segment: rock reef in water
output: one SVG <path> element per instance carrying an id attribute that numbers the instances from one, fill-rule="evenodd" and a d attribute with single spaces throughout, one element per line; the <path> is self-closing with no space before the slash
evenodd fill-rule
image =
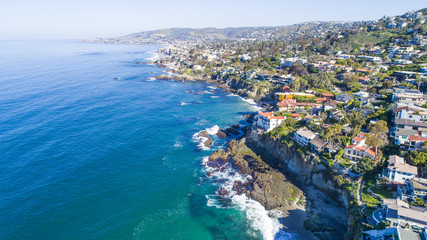
<path id="1" fill-rule="evenodd" d="M 209 134 L 206 130 L 199 132 L 198 137 L 200 137 L 206 139 L 203 143 L 203 145 L 207 148 L 211 148 L 211 146 L 213 142 L 213 141 Z"/>
<path id="2" fill-rule="evenodd" d="M 240 194 L 244 194 L 260 203 L 268 210 L 284 207 L 292 206 L 295 203 L 303 196 L 303 192 L 298 188 L 287 180 L 285 176 L 280 172 L 272 168 L 268 165 L 250 149 L 245 145 L 245 138 L 242 139 L 229 141 L 227 150 L 220 149 L 211 154 L 208 161 L 207 165 L 220 171 L 223 166 L 230 161 L 234 168 L 242 175 L 250 175 L 253 179 L 248 183 L 246 183 L 237 181 L 233 187 L 233 190 Z"/>

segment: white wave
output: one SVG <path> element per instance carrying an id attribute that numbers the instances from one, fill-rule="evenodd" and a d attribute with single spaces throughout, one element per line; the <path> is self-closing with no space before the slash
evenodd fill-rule
<path id="1" fill-rule="evenodd" d="M 193 141 L 198 143 L 197 146 L 202 150 L 209 150 L 209 148 L 207 148 L 204 144 L 208 139 L 208 138 L 201 136 L 200 135 L 200 131 L 196 133 L 192 136 Z"/>
<path id="2" fill-rule="evenodd" d="M 206 171 L 212 173 L 208 176 L 214 181 L 218 182 L 220 188 L 227 193 L 227 197 L 229 197 L 233 206 L 237 209 L 245 211 L 248 223 L 252 229 L 261 233 L 264 240 L 285 240 L 296 239 L 296 235 L 281 230 L 282 226 L 278 219 L 281 213 L 278 211 L 268 211 L 258 202 L 247 197 L 245 194 L 239 195 L 233 190 L 233 187 L 237 181 L 244 183 L 250 182 L 253 178 L 249 175 L 246 176 L 238 173 L 234 170 L 229 163 L 226 163 L 226 170 L 215 171 L 215 169 L 208 166 L 209 157 L 203 157 L 202 162 Z M 215 198 L 207 194 L 207 206 L 210 206 L 220 208 L 224 208 L 224 206 L 219 205 Z"/>
<path id="3" fill-rule="evenodd" d="M 207 205 L 209 207 L 214 207 L 220 209 L 228 209 L 228 207 L 225 207 L 218 202 L 217 195 L 205 195 L 205 196 L 207 200 L 206 206 Z"/>
<path id="4" fill-rule="evenodd" d="M 252 99 L 249 99 L 243 98 L 239 96 L 239 98 L 240 98 L 244 101 L 248 103 L 255 111 L 258 111 L 262 109 L 262 108 L 258 106 L 256 102 Z"/>
<path id="5" fill-rule="evenodd" d="M 219 96 L 211 96 L 211 98 L 219 98 Z"/>
<path id="6" fill-rule="evenodd" d="M 152 51 L 148 51 L 150 52 L 146 52 L 151 55 L 151 56 L 146 59 L 149 61 L 153 61 L 153 62 L 160 58 L 160 54 L 158 52 Z"/>
<path id="7" fill-rule="evenodd" d="M 238 97 L 242 100 L 249 104 L 255 111 L 258 111 L 262 109 L 262 108 L 258 106 L 256 102 L 252 99 L 246 98 L 244 98 L 238 95 L 231 93 L 232 94 L 228 94 L 227 96 Z"/>
<path id="8" fill-rule="evenodd" d="M 220 128 L 219 129 L 218 125 L 216 125 L 210 128 L 206 128 L 206 132 L 207 131 L 209 135 L 216 135 L 218 132 Z"/>
<path id="9" fill-rule="evenodd" d="M 209 88 L 214 90 L 219 88 L 215 86 L 214 86 L 206 86 Z"/>
<path id="10" fill-rule="evenodd" d="M 189 103 L 184 102 L 180 102 L 180 104 L 178 105 L 185 106 L 183 105 L 188 105 Z"/>
<path id="11" fill-rule="evenodd" d="M 199 121 L 194 124 L 198 126 L 203 126 L 208 124 L 210 122 L 205 119 L 200 119 Z"/>
<path id="12" fill-rule="evenodd" d="M 176 139 L 174 146 L 176 148 L 182 147 L 182 143 L 177 140 Z"/>
<path id="13" fill-rule="evenodd" d="M 155 81 L 157 79 L 154 77 L 149 77 L 147 81 Z"/>
<path id="14" fill-rule="evenodd" d="M 280 223 L 277 216 L 272 212 L 267 210 L 258 202 L 254 200 L 250 199 L 245 195 L 234 195 L 232 198 L 232 202 L 240 207 L 241 210 L 245 211 L 247 219 L 252 229 L 253 229 L 262 233 L 264 240 L 274 240 L 276 233 L 278 233 L 282 225 Z"/>

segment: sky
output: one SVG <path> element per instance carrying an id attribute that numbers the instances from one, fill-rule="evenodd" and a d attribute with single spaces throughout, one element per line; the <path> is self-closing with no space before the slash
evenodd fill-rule
<path id="1" fill-rule="evenodd" d="M 1 2 L 0 13 L 0 39 L 78 39 L 104 37 L 116 37 L 136 32 L 175 27 L 189 27 L 193 28 L 214 27 L 218 28 L 252 26 L 281 26 L 310 21 L 352 21 L 375 20 L 385 16 L 400 15 L 411 10 L 416 10 L 427 7 L 427 1 L 423 0 L 291 0 L 160 0 L 32 0 L 11 0 Z"/>

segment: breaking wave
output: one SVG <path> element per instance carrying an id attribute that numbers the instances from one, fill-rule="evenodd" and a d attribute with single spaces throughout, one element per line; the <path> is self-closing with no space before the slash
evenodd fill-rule
<path id="1" fill-rule="evenodd" d="M 298 239 L 296 234 L 286 232 L 280 229 L 282 226 L 278 219 L 281 215 L 281 211 L 268 211 L 258 202 L 249 198 L 244 194 L 238 194 L 233 188 L 237 182 L 243 183 L 247 183 L 253 179 L 250 175 L 245 176 L 234 170 L 230 163 L 226 163 L 219 169 L 208 166 L 208 157 L 204 157 L 202 160 L 202 165 L 204 166 L 204 170 L 212 181 L 219 186 L 219 189 L 216 193 L 216 195 L 206 195 L 207 201 L 207 206 L 219 208 L 228 208 L 232 207 L 245 212 L 248 223 L 252 229 L 261 233 L 264 240 L 285 240 Z M 218 200 L 222 195 L 231 200 L 230 206 L 225 206 L 218 201 Z"/>

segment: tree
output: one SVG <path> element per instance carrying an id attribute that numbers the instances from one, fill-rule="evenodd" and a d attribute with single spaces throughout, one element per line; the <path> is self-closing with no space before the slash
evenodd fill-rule
<path id="1" fill-rule="evenodd" d="M 365 143 L 366 141 L 366 145 L 373 147 L 375 147 L 376 152 L 377 154 L 377 148 L 383 145 L 384 144 L 380 138 L 378 138 L 378 136 L 374 134 L 371 133 L 367 135 L 366 138 Z"/>
<path id="2" fill-rule="evenodd" d="M 375 162 L 370 159 L 371 158 L 365 157 L 363 158 L 357 162 L 358 163 L 354 166 L 354 170 L 357 172 L 362 173 L 364 174 L 373 170 L 374 170 L 375 166 Z"/>
<path id="3" fill-rule="evenodd" d="M 418 166 L 427 166 L 427 153 L 425 152 L 415 151 L 411 151 L 409 155 L 409 159 L 412 164 Z"/>
<path id="4" fill-rule="evenodd" d="M 420 90 L 420 86 L 422 82 L 422 81 L 421 77 L 417 74 L 416 75 L 416 80 L 415 80 L 417 84 L 417 86 L 418 92 Z"/>
<path id="5" fill-rule="evenodd" d="M 300 76 L 305 74 L 307 73 L 307 69 L 302 63 L 298 62 L 294 62 L 291 67 L 290 70 L 290 72 L 296 74 Z"/>
<path id="6" fill-rule="evenodd" d="M 345 75 L 343 79 L 343 82 L 348 89 L 350 89 L 358 85 L 359 84 L 358 81 L 358 77 L 355 75 Z"/>
<path id="7" fill-rule="evenodd" d="M 370 124 L 369 126 L 370 134 L 368 134 L 366 140 L 366 144 L 369 146 L 375 147 L 375 152 L 377 155 L 378 151 L 378 147 L 380 147 L 388 143 L 388 135 L 389 129 L 387 125 L 387 122 L 383 120 L 379 120 L 374 124 Z"/>
<path id="8" fill-rule="evenodd" d="M 297 79 L 295 80 L 291 83 L 291 88 L 295 91 L 299 91 L 299 90 L 301 86 L 301 84 L 299 80 Z"/>
<path id="9" fill-rule="evenodd" d="M 391 81 L 385 81 L 382 85 L 383 88 L 386 89 L 391 89 L 393 84 Z"/>
<path id="10" fill-rule="evenodd" d="M 342 132 L 343 128 L 342 126 L 338 124 L 335 124 L 330 126 L 326 129 L 325 130 L 324 135 L 323 133 L 324 138 L 328 140 L 328 142 L 333 142 L 331 141 L 337 139 L 337 138 L 340 134 Z M 330 155 L 330 152 L 329 153 Z"/>
<path id="11" fill-rule="evenodd" d="M 376 227 L 376 229 L 381 230 L 382 230 L 389 227 L 390 226 L 390 222 L 388 221 L 384 221 L 384 220 L 379 223 L 378 224 Z"/>

